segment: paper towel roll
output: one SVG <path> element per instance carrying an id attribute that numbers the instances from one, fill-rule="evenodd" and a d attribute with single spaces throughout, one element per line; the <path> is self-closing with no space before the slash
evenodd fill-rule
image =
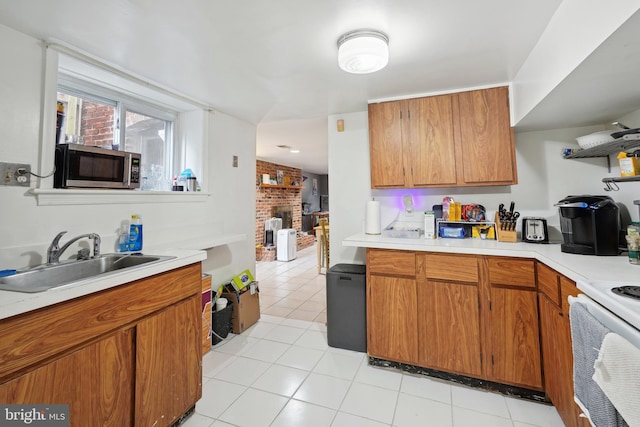
<path id="1" fill-rule="evenodd" d="M 368 201 L 366 206 L 365 229 L 365 233 L 368 234 L 377 235 L 381 234 L 380 211 L 380 201 Z"/>

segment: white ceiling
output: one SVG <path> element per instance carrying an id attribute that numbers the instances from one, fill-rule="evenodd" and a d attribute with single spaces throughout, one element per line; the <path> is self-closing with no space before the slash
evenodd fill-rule
<path id="1" fill-rule="evenodd" d="M 327 115 L 366 110 L 368 100 L 483 86 L 511 81 L 538 39 L 561 0 L 516 1 L 510 0 L 321 0 L 256 0 L 234 1 L 206 0 L 55 0 L 28 0 L 0 2 L 0 23 L 42 40 L 57 39 L 212 106 L 218 110 L 258 125 L 257 157 L 298 167 L 310 173 L 327 174 Z M 337 40 L 343 33 L 360 28 L 374 28 L 389 34 L 390 62 L 385 69 L 370 75 L 353 75 L 342 72 L 337 65 Z M 275 145 L 288 145 L 302 150 L 295 156 Z"/>

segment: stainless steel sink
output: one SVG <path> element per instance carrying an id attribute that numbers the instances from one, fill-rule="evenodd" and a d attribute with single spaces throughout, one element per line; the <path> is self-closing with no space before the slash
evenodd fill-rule
<path id="1" fill-rule="evenodd" d="M 107 254 L 99 257 L 86 260 L 71 261 L 53 265 L 43 265 L 29 270 L 21 271 L 13 275 L 0 278 L 0 289 L 5 290 L 30 293 L 39 292 L 69 284 L 73 282 L 94 277 L 103 277 L 112 273 L 145 265 L 176 258 L 172 256 L 162 256 L 135 254 Z"/>

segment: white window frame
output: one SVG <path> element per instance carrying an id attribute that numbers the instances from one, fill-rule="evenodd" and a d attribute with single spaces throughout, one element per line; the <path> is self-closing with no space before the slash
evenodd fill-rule
<path id="1" fill-rule="evenodd" d="M 201 187 L 201 192 L 172 192 L 123 190 L 53 189 L 53 175 L 37 179 L 35 188 L 29 191 L 36 196 L 38 205 L 64 205 L 130 203 L 173 203 L 204 202 L 208 196 L 206 177 L 207 144 L 205 140 L 207 133 L 209 107 L 136 76 L 109 65 L 99 59 L 63 45 L 54 43 L 45 47 L 45 60 L 43 76 L 44 91 L 41 116 L 40 157 L 39 170 L 45 172 L 53 170 L 55 146 L 57 92 L 59 81 L 64 83 L 73 80 L 77 88 L 86 87 L 91 89 L 86 92 L 100 96 L 105 92 L 114 91 L 121 94 L 124 106 L 141 113 L 152 112 L 159 114 L 158 118 L 174 117 L 172 164 L 174 171 L 182 170 L 187 159 L 199 159 L 200 164 L 187 166 L 195 171 Z M 95 79 L 79 77 L 73 73 L 59 72 L 60 56 L 64 55 L 63 59 L 78 62 L 98 71 Z M 182 114 L 186 114 L 188 126 L 181 126 Z M 199 135 L 201 140 L 193 140 L 192 135 Z M 114 82 L 106 82 L 112 76 Z M 177 113 L 169 113 L 170 109 Z M 186 138 L 188 132 L 191 138 Z M 101 82 L 100 75 L 104 78 Z"/>

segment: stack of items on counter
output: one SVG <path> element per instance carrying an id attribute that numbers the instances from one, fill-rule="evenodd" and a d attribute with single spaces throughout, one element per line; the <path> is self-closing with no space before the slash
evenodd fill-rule
<path id="1" fill-rule="evenodd" d="M 229 332 L 239 334 L 257 322 L 260 317 L 259 294 L 258 282 L 254 280 L 253 276 L 249 270 L 245 270 L 230 281 L 219 286 L 214 296 L 214 304 L 215 310 L 212 314 L 212 328 L 213 332 L 212 343 L 216 344 L 226 338 Z"/>
<path id="2" fill-rule="evenodd" d="M 485 239 L 495 239 L 495 232 L 493 223 L 486 221 L 486 211 L 483 205 L 477 204 L 465 204 L 455 201 L 453 197 L 448 196 L 443 199 L 442 205 L 433 205 L 433 211 L 425 211 L 425 238 L 464 238 L 469 237 Z M 437 225 L 437 231 L 431 232 L 433 225 L 433 218 L 435 218 Z"/>

